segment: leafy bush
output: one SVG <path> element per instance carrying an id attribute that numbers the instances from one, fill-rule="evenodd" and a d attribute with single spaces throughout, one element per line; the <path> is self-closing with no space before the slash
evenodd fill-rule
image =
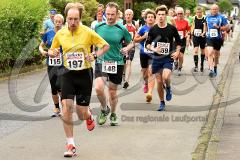
<path id="1" fill-rule="evenodd" d="M 147 9 L 151 9 L 155 11 L 155 10 L 158 5 L 159 4 L 157 4 L 153 2 L 135 2 L 134 7 L 134 17 L 136 17 L 140 18 L 141 16 L 141 11 Z"/>
<path id="2" fill-rule="evenodd" d="M 0 39 L 0 68 L 3 69 L 12 66 L 15 61 L 19 56 L 21 52 L 24 47 L 31 39 L 35 37 L 39 37 L 39 32 L 42 27 L 42 21 L 43 17 L 47 14 L 48 8 L 48 0 L 37 0 L 39 1 L 31 0 L 16 0 L 12 1 L 6 0 L 1 0 L 0 5 L 0 26 L 1 30 Z M 40 54 L 36 54 L 36 50 L 31 53 L 32 57 L 29 57 L 30 61 L 34 57 Z"/>
<path id="3" fill-rule="evenodd" d="M 67 3 L 72 2 L 79 2 L 83 4 L 85 8 L 85 11 L 84 9 L 82 20 L 83 24 L 88 25 L 90 25 L 93 20 L 94 20 L 94 16 L 96 15 L 98 2 L 95 0 L 49 0 L 49 2 L 52 7 L 53 8 L 57 9 L 58 12 L 64 15 L 64 10 Z"/>

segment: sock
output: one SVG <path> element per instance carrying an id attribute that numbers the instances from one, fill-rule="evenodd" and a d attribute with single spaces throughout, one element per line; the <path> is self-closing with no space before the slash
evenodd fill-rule
<path id="1" fill-rule="evenodd" d="M 165 104 L 165 103 L 164 99 L 163 101 L 160 102 L 164 104 Z"/>
<path id="2" fill-rule="evenodd" d="M 194 55 L 194 59 L 195 67 L 198 68 L 198 55 Z"/>
<path id="3" fill-rule="evenodd" d="M 75 145 L 73 136 L 72 138 L 67 138 L 67 144 L 72 144 L 74 147 Z"/>
<path id="4" fill-rule="evenodd" d="M 201 55 L 201 67 L 205 66 L 204 65 L 205 55 Z"/>
<path id="5" fill-rule="evenodd" d="M 58 108 L 59 110 L 59 103 L 57 103 L 56 105 L 55 103 L 55 108 Z"/>
<path id="6" fill-rule="evenodd" d="M 217 66 L 214 66 L 214 72 L 217 73 Z"/>

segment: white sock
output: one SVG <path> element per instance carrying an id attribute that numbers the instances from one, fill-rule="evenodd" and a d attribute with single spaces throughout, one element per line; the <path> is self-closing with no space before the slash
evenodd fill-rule
<path id="1" fill-rule="evenodd" d="M 73 136 L 72 138 L 67 138 L 67 144 L 72 144 L 74 147 L 75 145 Z"/>

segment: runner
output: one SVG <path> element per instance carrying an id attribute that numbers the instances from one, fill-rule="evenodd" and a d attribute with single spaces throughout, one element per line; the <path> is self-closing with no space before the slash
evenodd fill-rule
<path id="1" fill-rule="evenodd" d="M 141 13 L 141 17 L 138 21 L 138 24 L 139 28 L 140 28 L 146 24 L 145 19 L 145 10 L 142 10 Z"/>
<path id="2" fill-rule="evenodd" d="M 190 27 L 191 26 L 193 25 L 193 17 L 191 15 L 191 11 L 188 9 L 186 9 L 185 12 L 185 18 L 188 22 Z"/>
<path id="3" fill-rule="evenodd" d="M 121 50 L 125 53 L 131 49 L 129 44 L 126 48 L 122 48 L 122 42 L 123 40 L 127 43 L 131 42 L 131 36 L 125 27 L 121 24 L 117 22 L 117 16 L 119 8 L 117 4 L 113 2 L 109 2 L 106 6 L 106 11 L 107 21 L 97 25 L 95 31 L 104 39 L 110 44 L 110 50 L 103 56 L 97 58 L 95 69 L 95 87 L 98 98 L 101 104 L 101 112 L 98 118 L 98 125 L 102 125 L 106 122 L 110 109 L 108 106 L 106 96 L 104 92 L 104 88 L 106 84 L 107 78 L 109 82 L 108 87 L 109 103 L 111 108 L 110 123 L 111 126 L 114 126 L 118 124 L 116 110 L 118 99 L 117 93 L 118 85 L 120 85 L 122 81 L 122 78 L 124 66 L 124 62 L 122 53 L 120 52 Z M 131 47 L 133 47 L 132 43 Z"/>
<path id="4" fill-rule="evenodd" d="M 168 16 L 167 17 L 167 23 L 168 23 L 172 25 L 176 26 L 174 16 L 175 12 L 174 14 L 174 9 L 172 8 L 170 8 L 168 12 L 169 12 Z"/>
<path id="5" fill-rule="evenodd" d="M 40 35 L 42 35 L 46 33 L 46 32 L 50 30 L 54 30 L 54 17 L 57 13 L 58 12 L 54 9 L 53 9 L 49 11 L 49 18 L 43 22 L 43 27 L 44 31 L 40 32 Z"/>
<path id="6" fill-rule="evenodd" d="M 48 54 L 52 57 L 56 57 L 59 53 L 59 47 L 62 45 L 64 62 L 63 75 L 61 75 L 62 102 L 63 108 L 62 107 L 63 114 L 63 123 L 64 129 L 67 139 L 66 153 L 64 151 L 64 157 L 71 157 L 76 155 L 76 149 L 73 136 L 73 128 L 72 115 L 74 103 L 74 98 L 76 98 L 76 112 L 80 120 L 86 120 L 87 129 L 90 131 L 94 129 L 95 123 L 93 118 L 89 109 L 89 105 L 90 101 L 93 82 L 93 70 L 91 65 L 91 61 L 93 61 L 94 57 L 103 55 L 109 48 L 109 45 L 98 35 L 88 27 L 81 24 L 82 12 L 84 8 L 82 4 L 78 3 L 68 3 L 65 8 L 66 19 L 68 23 L 68 27 L 64 27 L 64 28 L 57 32 L 53 40 L 51 48 Z M 91 45 L 95 45 L 102 48 L 93 54 L 90 53 L 90 49 Z"/>
<path id="7" fill-rule="evenodd" d="M 188 23 L 189 22 L 184 19 L 184 12 L 183 8 L 179 7 L 178 6 L 176 11 L 177 15 L 177 19 L 175 20 L 176 24 L 176 27 L 180 36 L 181 40 L 181 47 L 180 54 L 178 58 L 177 63 L 175 63 L 176 69 L 178 69 L 178 76 L 182 75 L 181 74 L 182 67 L 184 58 L 184 54 L 186 47 L 190 46 L 189 45 L 190 37 L 190 29 L 191 29 Z"/>
<path id="8" fill-rule="evenodd" d="M 166 18 L 168 13 L 168 9 L 164 6 L 161 6 L 156 8 L 155 13 L 159 16 L 159 20 L 157 25 L 155 25 L 149 30 L 148 37 L 146 43 L 146 48 L 154 52 L 154 55 L 152 65 L 152 73 L 155 74 L 157 81 L 157 88 L 160 100 L 160 105 L 158 111 L 162 111 L 165 109 L 164 92 L 164 87 L 166 91 L 166 100 L 169 101 L 172 99 L 172 93 L 170 83 L 170 78 L 172 70 L 172 67 L 174 59 L 178 57 L 180 53 L 181 43 L 181 42 L 177 29 L 173 26 L 167 23 Z M 173 50 L 174 40 L 175 39 L 177 49 L 175 53 Z M 151 44 L 154 43 L 154 46 Z"/>
<path id="9" fill-rule="evenodd" d="M 206 21 L 204 16 L 203 18 L 203 12 L 201 7 L 197 7 L 196 10 L 196 15 L 193 20 L 192 30 L 193 38 L 194 51 L 194 55 L 193 57 L 195 66 L 194 68 L 194 72 L 198 72 L 198 58 L 199 60 L 198 53 L 198 49 L 200 45 L 201 51 L 201 64 L 200 71 L 203 72 L 204 68 L 205 53 L 206 37 L 205 38 L 206 30 Z"/>
<path id="10" fill-rule="evenodd" d="M 48 49 L 51 47 L 52 41 L 56 33 L 57 32 L 61 29 L 64 22 L 64 19 L 62 15 L 60 14 L 56 14 L 54 17 L 54 30 L 51 30 L 47 32 L 43 35 L 43 38 L 41 43 L 39 46 L 39 50 L 42 55 L 42 56 L 47 57 L 47 60 L 46 61 L 48 66 L 47 71 L 48 71 L 48 75 L 51 87 L 52 97 L 52 99 L 54 103 L 54 114 L 51 116 L 54 117 L 60 116 L 60 112 L 59 101 L 60 103 L 59 97 L 61 97 L 60 81 L 60 77 L 58 75 L 58 71 L 59 69 L 62 65 L 62 57 L 61 53 L 60 56 L 56 58 L 52 58 L 48 56 L 48 51 L 43 50 L 45 45 Z"/>
<path id="11" fill-rule="evenodd" d="M 211 14 L 206 16 L 207 28 L 207 45 L 208 63 L 210 70 L 209 76 L 212 77 L 218 76 L 217 75 L 217 65 L 219 62 L 220 50 L 223 43 L 222 35 L 222 31 L 226 31 L 229 29 L 227 21 L 227 19 L 219 13 L 219 9 L 218 5 L 214 4 L 211 7 Z"/>
<path id="12" fill-rule="evenodd" d="M 131 74 L 132 67 L 131 69 L 131 67 L 135 52 L 135 47 L 133 47 L 129 52 L 126 57 L 125 55 L 124 57 L 125 61 L 123 78 L 124 80 L 123 88 L 126 89 L 129 87 L 129 82 Z M 136 29 L 135 22 L 134 20 L 133 22 L 133 14 L 134 14 L 132 10 L 131 9 L 127 9 L 125 12 L 125 21 L 124 19 L 123 24 L 127 29 L 130 34 L 131 34 L 132 38 L 133 39 L 136 33 L 137 27 Z"/>
<path id="13" fill-rule="evenodd" d="M 149 10 L 146 10 L 145 15 L 146 25 L 142 26 L 136 35 L 134 39 L 135 44 L 136 43 L 140 43 L 141 46 L 140 51 L 140 60 L 142 76 L 144 80 L 144 85 L 143 89 L 144 93 L 148 93 L 146 95 L 146 100 L 147 102 L 151 102 L 152 98 L 152 93 L 154 86 L 155 82 L 155 78 L 153 74 L 152 76 L 151 66 L 152 62 L 152 56 L 153 52 L 145 48 L 145 43 L 148 36 L 148 33 L 151 27 L 154 26 L 156 17 L 155 11 L 147 9 Z"/>
<path id="14" fill-rule="evenodd" d="M 98 12 L 96 17 L 98 18 L 91 23 L 91 27 L 89 27 L 93 30 L 95 30 L 95 26 L 99 23 L 103 22 L 103 16 L 101 12 Z"/>

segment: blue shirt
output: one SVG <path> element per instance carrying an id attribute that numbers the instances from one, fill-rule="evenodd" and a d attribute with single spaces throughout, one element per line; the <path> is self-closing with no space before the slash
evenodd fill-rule
<path id="1" fill-rule="evenodd" d="M 220 39 L 222 38 L 222 34 L 219 28 L 215 28 L 213 25 L 215 24 L 221 27 L 222 26 L 224 26 L 228 24 L 227 20 L 223 15 L 219 14 L 215 15 L 208 15 L 206 16 L 207 28 L 207 32 L 206 37 L 209 39 Z"/>
<path id="2" fill-rule="evenodd" d="M 54 30 L 50 30 L 44 34 L 42 40 L 46 45 L 48 49 L 49 48 L 50 48 L 54 37 L 56 33 L 55 32 Z"/>
<path id="3" fill-rule="evenodd" d="M 49 18 L 50 19 L 45 20 L 43 26 L 44 26 L 44 30 L 48 30 L 46 31 L 53 30 L 54 29 L 54 25 L 53 21 Z"/>
<path id="4" fill-rule="evenodd" d="M 144 54 L 153 53 L 151 51 L 147 52 L 146 53 L 147 49 L 146 51 L 145 46 L 146 39 L 140 42 L 141 47 L 140 50 L 140 54 Z M 145 25 L 143 26 L 142 26 L 138 32 L 139 35 L 142 36 L 147 32 L 149 32 L 150 28 L 149 26 Z"/>
<path id="5" fill-rule="evenodd" d="M 53 39 L 56 33 L 54 30 L 50 30 L 44 34 L 42 40 L 46 45 L 48 49 L 49 48 L 50 48 L 52 44 Z M 49 56 L 47 56 L 47 60 L 46 63 L 49 64 Z M 60 53 L 62 53 L 62 47 L 60 47 Z"/>

